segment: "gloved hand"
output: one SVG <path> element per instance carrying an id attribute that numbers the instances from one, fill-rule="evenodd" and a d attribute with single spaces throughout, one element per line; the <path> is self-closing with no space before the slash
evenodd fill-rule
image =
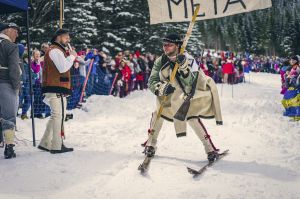
<path id="1" fill-rule="evenodd" d="M 219 125 L 223 125 L 223 121 L 216 121 L 216 124 Z"/>
<path id="2" fill-rule="evenodd" d="M 178 71 L 180 75 L 184 77 L 184 78 L 188 77 L 190 70 L 190 68 L 187 60 L 185 55 L 184 54 L 181 54 L 177 55 L 176 59 L 176 63 L 180 64 L 179 65 Z"/>
<path id="3" fill-rule="evenodd" d="M 178 65 L 180 66 L 184 65 L 186 61 L 186 58 L 184 54 L 178 54 L 176 57 L 176 63 L 180 64 Z"/>
<path id="4" fill-rule="evenodd" d="M 123 87 L 123 81 L 121 79 L 117 81 L 117 85 L 121 87 L 122 85 Z"/>
<path id="5" fill-rule="evenodd" d="M 167 82 L 161 82 L 157 83 L 155 90 L 155 95 L 160 96 L 166 96 L 171 94 L 175 91 L 175 87 L 174 87 L 170 84 Z"/>
<path id="6" fill-rule="evenodd" d="M 180 67 L 184 65 L 186 61 L 186 56 L 183 54 L 178 54 L 176 58 L 176 64 L 177 62 L 180 66 Z"/>

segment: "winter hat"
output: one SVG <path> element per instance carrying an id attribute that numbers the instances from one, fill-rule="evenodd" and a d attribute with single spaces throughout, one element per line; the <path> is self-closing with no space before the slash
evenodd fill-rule
<path id="1" fill-rule="evenodd" d="M 135 53 L 136 57 L 139 58 L 141 54 L 141 53 L 138 49 Z"/>
<path id="2" fill-rule="evenodd" d="M 85 55 L 85 51 L 79 51 L 77 54 L 78 56 Z"/>
<path id="3" fill-rule="evenodd" d="M 24 45 L 22 44 L 18 44 L 19 56 L 20 57 L 22 57 L 24 53 L 25 49 Z"/>
<path id="4" fill-rule="evenodd" d="M 19 26 L 14 23 L 0 23 L 0 32 L 4 30 L 9 28 L 13 28 L 19 31 L 17 32 L 20 32 L 20 30 Z"/>
<path id="5" fill-rule="evenodd" d="M 58 36 L 65 34 L 69 34 L 69 31 L 65 29 L 59 29 L 55 31 L 54 35 L 51 40 L 51 43 L 53 43 L 56 39 Z"/>
<path id="6" fill-rule="evenodd" d="M 25 46 L 27 44 L 26 40 L 21 40 L 20 43 L 21 44 Z"/>
<path id="7" fill-rule="evenodd" d="M 297 64 L 299 64 L 299 60 L 298 56 L 295 56 L 291 57 L 291 60 L 295 60 Z"/>
<path id="8" fill-rule="evenodd" d="M 183 41 L 181 37 L 180 36 L 180 35 L 172 33 L 173 34 L 169 34 L 163 38 L 164 43 L 165 42 L 168 42 L 177 44 L 182 45 Z"/>

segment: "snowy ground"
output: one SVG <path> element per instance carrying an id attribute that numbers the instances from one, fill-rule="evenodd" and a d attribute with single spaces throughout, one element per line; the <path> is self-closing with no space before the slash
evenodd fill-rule
<path id="1" fill-rule="evenodd" d="M 52 155 L 32 147 L 31 138 L 31 122 L 18 120 L 18 131 L 17 136 L 20 140 L 16 147 L 18 158 L 11 160 L 3 160 L 3 150 L 0 151 L 0 199 L 6 199 L 33 198 L 38 199 L 46 199 L 50 198 L 61 199 L 69 198 L 74 199 L 110 198 L 115 199 L 153 198 L 158 199 L 206 198 L 233 199 L 255 198 L 260 199 L 292 199 L 300 198 L 300 123 L 291 122 L 288 118 L 282 116 L 281 95 L 279 94 L 280 80 L 278 75 L 264 74 L 251 74 L 251 83 L 240 84 L 234 86 L 234 97 L 231 96 L 232 87 L 224 84 L 221 98 L 224 126 L 216 126 L 214 120 L 204 120 L 216 146 L 222 149 L 230 149 L 230 154 L 213 167 L 208 169 L 201 178 L 193 179 L 186 169 L 186 165 L 197 169 L 205 163 L 206 157 L 201 143 L 191 129 L 188 129 L 188 137 L 177 139 L 172 124 L 165 122 L 159 140 L 157 156 L 153 161 L 148 176 L 141 176 L 136 169 L 143 158 L 141 144 L 145 140 L 151 113 L 155 106 L 155 97 L 148 91 L 134 93 L 125 99 L 103 96 L 92 96 L 85 105 L 83 110 L 75 110 L 73 120 L 67 122 L 66 128 L 67 136 L 66 146 L 74 146 L 75 152 L 57 155 Z M 36 136 L 39 141 L 44 131 L 47 120 L 36 120 Z M 221 85 L 217 87 L 221 96 Z"/>

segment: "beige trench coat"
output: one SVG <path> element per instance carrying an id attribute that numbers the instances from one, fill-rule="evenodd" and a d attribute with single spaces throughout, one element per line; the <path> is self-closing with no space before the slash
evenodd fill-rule
<path id="1" fill-rule="evenodd" d="M 222 121 L 222 117 L 218 92 L 216 85 L 212 78 L 206 76 L 200 69 L 198 76 L 197 84 L 196 89 L 194 96 L 191 100 L 191 104 L 189 110 L 187 114 L 186 120 L 193 118 L 197 118 L 198 117 L 208 119 L 215 118 L 216 121 Z M 176 79 L 172 84 L 176 89 L 172 95 L 168 96 L 168 100 L 163 104 L 164 108 L 161 117 L 169 121 L 175 122 L 174 123 L 177 134 L 181 133 L 186 132 L 186 121 L 181 121 L 177 120 L 173 118 L 177 111 L 184 101 L 184 93 L 180 87 Z M 161 81 L 167 80 L 167 78 L 171 75 L 171 71 L 169 66 L 168 66 L 160 70 L 159 76 Z M 160 107 L 163 97 L 157 97 L 157 106 Z"/>

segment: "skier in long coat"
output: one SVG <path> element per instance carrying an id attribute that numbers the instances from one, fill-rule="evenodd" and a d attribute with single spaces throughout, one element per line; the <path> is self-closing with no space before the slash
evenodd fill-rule
<path id="1" fill-rule="evenodd" d="M 214 81 L 203 73 L 192 56 L 185 52 L 183 55 L 179 54 L 180 49 L 183 42 L 179 35 L 175 34 L 168 34 L 163 40 L 163 46 L 164 54 L 157 59 L 154 64 L 149 80 L 148 85 L 150 89 L 157 97 L 157 104 L 159 108 L 164 96 L 168 96 L 168 100 L 164 104 L 163 111 L 160 118 L 155 122 L 157 114 L 156 110 L 152 115 L 151 124 L 148 136 L 148 140 L 145 144 L 144 154 L 150 157 L 154 156 L 157 142 L 157 138 L 162 127 L 164 119 L 173 122 L 177 137 L 186 136 L 186 124 L 189 124 L 203 144 L 209 161 L 214 161 L 218 156 L 219 149 L 216 148 L 211 139 L 205 127 L 200 118 L 215 118 L 217 125 L 223 125 L 221 113 L 219 98 L 216 85 Z M 194 95 L 190 102 L 191 104 L 184 121 L 173 118 L 175 114 L 184 101 L 187 95 L 191 93 L 194 81 L 196 83 Z M 172 70 L 177 62 L 179 66 L 174 83 L 170 84 L 169 82 Z"/>

